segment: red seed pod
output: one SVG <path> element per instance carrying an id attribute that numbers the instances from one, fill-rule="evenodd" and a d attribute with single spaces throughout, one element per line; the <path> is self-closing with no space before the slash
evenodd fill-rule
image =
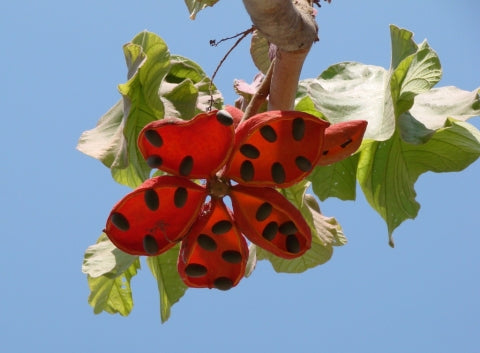
<path id="1" fill-rule="evenodd" d="M 181 240 L 195 220 L 207 195 L 205 188 L 184 178 L 172 176 L 160 176 L 148 180 L 132 192 L 128 194 L 114 206 L 107 220 L 105 232 L 115 246 L 127 253 L 135 255 L 157 255 L 167 250 Z"/>
<path id="2" fill-rule="evenodd" d="M 234 126 L 237 127 L 243 117 L 244 113 L 243 111 L 235 107 L 230 105 L 226 105 L 225 107 L 224 105 L 224 110 L 226 110 L 232 117 L 234 121 Z"/>
<path id="3" fill-rule="evenodd" d="M 328 165 L 339 161 L 348 157 L 356 151 L 360 147 L 367 125 L 367 121 L 361 120 L 354 120 L 330 125 L 325 132 L 325 138 L 322 149 L 322 156 L 318 162 L 318 165 Z"/>
<path id="4" fill-rule="evenodd" d="M 227 290 L 237 285 L 243 276 L 248 258 L 248 248 L 245 240 L 233 221 L 231 213 L 220 199 L 213 198 L 211 202 L 206 203 L 197 221 L 187 235 L 182 243 L 178 261 L 178 272 L 187 286 L 194 287 L 203 287 Z"/>
<path id="5" fill-rule="evenodd" d="M 255 186 L 287 187 L 296 183 L 308 175 L 321 157 L 325 129 L 329 126 L 329 123 L 307 113 L 292 111 L 270 111 L 258 114 L 243 122 L 236 128 L 235 144 L 232 155 L 224 175 L 240 183 Z"/>
<path id="6" fill-rule="evenodd" d="M 264 249 L 280 257 L 289 259 L 301 256 L 311 247 L 311 232 L 309 227 L 299 210 L 277 191 L 270 188 L 258 188 L 250 187 L 238 184 L 231 188 L 230 193 L 234 213 L 235 221 L 242 233 L 252 242 Z"/>
<path id="7" fill-rule="evenodd" d="M 177 119 L 173 120 L 167 119 L 156 121 L 146 125 L 139 134 L 138 145 L 140 151 L 150 167 L 157 168 L 172 174 L 186 177 L 191 179 L 202 178 L 213 175 L 224 165 L 230 154 L 234 137 L 234 119 L 227 111 L 221 110 L 200 114 L 191 120 L 187 121 Z"/>

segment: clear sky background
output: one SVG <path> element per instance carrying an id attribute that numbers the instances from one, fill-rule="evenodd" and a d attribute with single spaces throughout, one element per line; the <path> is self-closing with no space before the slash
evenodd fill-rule
<path id="1" fill-rule="evenodd" d="M 157 284 L 145 263 L 132 282 L 135 305 L 130 317 L 106 314 L 95 315 L 87 302 L 89 291 L 81 266 L 84 250 L 98 238 L 111 207 L 129 190 L 111 180 L 110 172 L 101 163 L 74 150 L 79 136 L 84 130 L 93 128 L 101 115 L 120 98 L 116 86 L 127 79 L 122 46 L 145 28 L 156 33 L 168 43 L 171 52 L 191 58 L 211 74 L 231 43 L 212 49 L 208 40 L 231 36 L 252 25 L 241 1 L 224 0 L 200 13 L 195 21 L 189 20 L 186 7 L 181 0 L 95 1 L 20 0 L 0 2 L 0 52 L 1 166 L 0 217 L 2 254 L 0 258 L 0 352 L 7 352 L 305 352 L 480 352 L 480 228 L 479 199 L 480 160 L 460 173 L 422 175 L 415 187 L 422 207 L 416 220 L 403 223 L 395 232 L 396 249 L 388 247 L 386 224 L 367 204 L 359 190 L 357 202 L 328 201 L 321 204 L 324 214 L 337 217 L 350 243 L 336 250 L 329 263 L 298 275 L 276 274 L 268 262 L 260 262 L 254 274 L 229 291 L 191 290 L 172 309 L 172 316 L 166 324 L 160 324 Z M 414 31 L 417 43 L 426 38 L 439 55 L 444 73 L 439 86 L 455 85 L 470 92 L 480 86 L 480 3 L 472 0 L 446 1 L 421 0 L 387 1 L 333 0 L 332 4 L 323 4 L 318 14 L 321 41 L 314 46 L 304 68 L 302 78 L 316 77 L 331 64 L 347 60 L 388 67 L 390 60 L 389 23 Z M 236 49 L 219 72 L 216 83 L 228 103 L 234 102 L 233 78 L 251 79 L 256 73 L 245 42 Z M 479 117 L 469 120 L 480 129 Z"/>

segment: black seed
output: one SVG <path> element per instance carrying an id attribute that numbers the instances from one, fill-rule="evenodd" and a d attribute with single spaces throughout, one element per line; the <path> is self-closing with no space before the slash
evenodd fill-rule
<path id="1" fill-rule="evenodd" d="M 180 187 L 176 189 L 174 196 L 174 203 L 177 208 L 182 208 L 185 204 L 187 200 L 188 196 L 188 193 L 186 189 L 182 187 Z"/>
<path id="2" fill-rule="evenodd" d="M 230 279 L 226 277 L 220 277 L 214 280 L 214 287 L 220 290 L 228 290 L 232 288 L 233 286 L 233 281 Z"/>
<path id="3" fill-rule="evenodd" d="M 222 258 L 227 262 L 234 264 L 240 263 L 242 260 L 242 256 L 240 252 L 232 250 L 227 250 L 222 253 Z"/>
<path id="4" fill-rule="evenodd" d="M 240 147 L 240 151 L 245 157 L 255 159 L 259 157 L 260 153 L 258 149 L 254 146 L 250 144 L 245 144 Z"/>
<path id="5" fill-rule="evenodd" d="M 340 146 L 343 148 L 344 148 L 352 142 L 354 141 L 352 139 L 348 139 L 348 140 L 341 144 Z"/>
<path id="6" fill-rule="evenodd" d="M 266 202 L 264 202 L 258 209 L 255 217 L 258 222 L 263 221 L 269 217 L 272 211 L 272 206 L 270 203 Z"/>
<path id="7" fill-rule="evenodd" d="M 161 157 L 156 155 L 152 155 L 147 158 L 146 162 L 150 168 L 157 168 L 161 166 L 163 162 L 162 158 Z"/>
<path id="8" fill-rule="evenodd" d="M 300 250 L 300 244 L 296 236 L 292 234 L 291 234 L 287 236 L 286 241 L 286 248 L 288 252 L 295 254 L 299 252 Z"/>
<path id="9" fill-rule="evenodd" d="M 217 246 L 217 245 L 214 239 L 209 236 L 205 234 L 200 234 L 197 239 L 199 246 L 205 250 L 209 251 L 213 251 L 216 250 Z"/>
<path id="10" fill-rule="evenodd" d="M 191 277 L 200 277 L 204 276 L 207 272 L 207 268 L 204 266 L 200 264 L 190 264 L 186 266 L 185 271 L 186 274 Z"/>
<path id="11" fill-rule="evenodd" d="M 153 211 L 157 210 L 159 206 L 159 200 L 158 195 L 155 190 L 151 189 L 147 189 L 144 194 L 144 200 L 148 208 Z"/>
<path id="12" fill-rule="evenodd" d="M 154 130 L 148 130 L 146 131 L 145 132 L 145 137 L 148 141 L 149 143 L 155 147 L 161 147 L 163 144 L 163 140 L 159 134 Z"/>
<path id="13" fill-rule="evenodd" d="M 227 111 L 223 110 L 219 110 L 216 115 L 217 120 L 223 125 L 228 126 L 232 125 L 234 121 L 232 116 Z"/>
<path id="14" fill-rule="evenodd" d="M 213 233 L 218 235 L 223 234 L 227 232 L 232 228 L 232 224 L 230 221 L 226 220 L 221 220 L 223 221 L 219 221 L 212 226 L 212 231 Z"/>
<path id="15" fill-rule="evenodd" d="M 110 219 L 114 226 L 120 230 L 123 231 L 128 231 L 129 229 L 129 223 L 127 219 L 120 213 L 115 212 L 114 214 L 113 212 Z"/>
<path id="16" fill-rule="evenodd" d="M 311 162 L 305 157 L 301 156 L 298 156 L 295 160 L 296 165 L 301 171 L 306 172 L 310 171 L 312 168 Z"/>
<path id="17" fill-rule="evenodd" d="M 191 172 L 193 167 L 194 162 L 192 157 L 191 156 L 188 156 L 184 157 L 180 164 L 179 171 L 180 175 L 184 176 L 188 176 Z"/>
<path id="18" fill-rule="evenodd" d="M 295 118 L 292 124 L 292 132 L 293 138 L 297 141 L 299 141 L 303 139 L 305 131 L 305 123 L 303 119 L 301 118 Z"/>
<path id="19" fill-rule="evenodd" d="M 278 224 L 275 222 L 271 222 L 267 224 L 262 233 L 262 235 L 265 239 L 270 241 L 274 239 L 278 231 Z"/>
<path id="20" fill-rule="evenodd" d="M 295 225 L 292 221 L 286 221 L 288 222 L 284 222 L 281 226 L 280 224 L 279 231 L 283 234 L 288 235 L 295 234 L 297 231 L 297 229 Z"/>
<path id="21" fill-rule="evenodd" d="M 264 139 L 268 141 L 269 142 L 275 142 L 277 138 L 277 135 L 275 131 L 270 125 L 265 125 L 267 126 L 263 126 L 260 130 L 260 132 Z"/>
<path id="22" fill-rule="evenodd" d="M 247 160 L 245 160 L 241 165 L 240 170 L 240 174 L 243 180 L 246 181 L 251 181 L 254 177 L 254 167 L 251 161 Z"/>
<path id="23" fill-rule="evenodd" d="M 152 255 L 156 255 L 159 249 L 158 244 L 156 240 L 153 236 L 148 234 L 143 238 L 143 245 L 144 249 L 148 254 Z"/>
<path id="24" fill-rule="evenodd" d="M 322 152 L 322 155 L 327 155 L 329 151 L 327 150 L 326 150 Z"/>
<path id="25" fill-rule="evenodd" d="M 272 178 L 275 183 L 280 184 L 284 182 L 286 177 L 284 168 L 283 167 L 280 163 L 276 162 L 272 165 L 271 170 L 271 172 Z"/>

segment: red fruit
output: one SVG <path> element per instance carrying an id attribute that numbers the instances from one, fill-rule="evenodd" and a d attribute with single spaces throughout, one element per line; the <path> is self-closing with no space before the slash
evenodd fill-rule
<path id="1" fill-rule="evenodd" d="M 243 276 L 248 258 L 248 248 L 245 240 L 232 219 L 232 214 L 226 207 L 221 199 L 212 198 L 212 201 L 205 205 L 197 221 L 187 235 L 182 243 L 178 263 L 178 271 L 184 282 L 191 287 L 203 287 L 227 290 L 237 285 Z"/>
<path id="2" fill-rule="evenodd" d="M 139 134 L 138 143 L 139 149 L 149 165 L 174 175 L 151 178 L 115 205 L 108 218 L 105 233 L 119 249 L 134 255 L 158 255 L 172 247 L 175 243 L 182 241 L 178 262 L 178 272 L 187 286 L 214 288 L 226 290 L 238 284 L 244 274 L 248 256 L 248 248 L 244 235 L 252 242 L 279 257 L 290 259 L 303 255 L 311 246 L 311 231 L 300 211 L 274 188 L 290 186 L 306 177 L 316 165 L 332 163 L 348 156 L 358 148 L 366 128 L 366 121 L 354 121 L 332 125 L 309 114 L 291 111 L 271 111 L 258 114 L 240 123 L 243 112 L 233 107 L 225 107 L 226 110 L 203 113 L 189 121 L 165 119 L 148 124 Z M 222 200 L 225 195 L 232 199 L 233 213 L 225 206 Z M 205 187 L 194 183 L 187 179 L 206 179 Z M 209 194 L 212 201 L 204 203 Z"/>
<path id="3" fill-rule="evenodd" d="M 337 162 L 346 158 L 355 152 L 359 147 L 362 141 L 367 125 L 367 121 L 361 120 L 354 120 L 330 125 L 325 132 L 325 138 L 322 149 L 322 156 L 318 162 L 319 165 L 328 165 Z"/>
<path id="4" fill-rule="evenodd" d="M 235 221 L 238 227 L 249 240 L 262 248 L 280 257 L 288 259 L 298 257 L 305 253 L 311 246 L 311 232 L 309 227 L 299 210 L 288 201 L 285 197 L 275 190 L 270 188 L 258 188 L 250 187 L 238 184 L 232 187 L 230 193 L 234 213 Z"/>
<path id="5" fill-rule="evenodd" d="M 139 187 L 127 195 L 113 207 L 107 221 L 105 232 L 116 247 L 127 253 L 135 255 L 157 255 L 167 250 L 181 240 L 195 220 L 198 213 L 207 195 L 205 188 L 186 179 L 172 176 L 160 176 L 146 181 Z"/>
<path id="6" fill-rule="evenodd" d="M 235 128 L 239 124 L 243 117 L 244 113 L 243 111 L 235 107 L 230 105 L 226 105 L 224 108 L 232 117 L 234 121 L 234 124 Z"/>
<path id="7" fill-rule="evenodd" d="M 190 178 L 190 179 L 201 178 L 214 175 L 226 162 L 231 150 L 234 137 L 234 118 L 226 111 L 214 111 L 200 114 L 190 121 L 165 119 L 153 122 L 145 126 L 139 134 L 138 142 L 139 150 L 151 168 L 158 168 L 169 173 Z"/>
<path id="8" fill-rule="evenodd" d="M 234 150 L 227 166 L 227 170 L 224 175 L 242 184 L 254 186 L 286 187 L 297 183 L 310 173 L 321 157 L 325 129 L 329 126 L 329 123 L 306 113 L 291 111 L 269 111 L 264 113 L 258 114 L 243 122 L 236 129 Z"/>

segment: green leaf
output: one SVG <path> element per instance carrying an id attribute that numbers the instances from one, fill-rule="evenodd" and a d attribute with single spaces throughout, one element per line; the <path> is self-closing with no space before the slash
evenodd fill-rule
<path id="1" fill-rule="evenodd" d="M 368 125 L 364 141 L 357 154 L 344 161 L 325 167 L 317 167 L 308 179 L 312 181 L 314 193 L 322 200 L 331 196 L 346 200 L 355 198 L 355 184 L 353 176 L 355 172 L 370 205 L 386 220 L 391 242 L 393 230 L 406 219 L 415 217 L 420 206 L 415 200 L 414 183 L 420 174 L 429 171 L 445 172 L 459 169 L 458 162 L 464 168 L 477 159 L 471 155 L 479 145 L 476 137 L 478 132 L 472 125 L 468 128 L 447 118 L 452 117 L 461 121 L 480 114 L 479 90 L 469 93 L 453 87 L 431 89 L 441 78 L 441 68 L 439 58 L 426 42 L 417 45 L 413 40 L 413 33 L 391 25 L 392 61 L 390 70 L 356 63 L 342 63 L 331 66 L 316 79 L 301 81 L 297 95 L 298 103 L 306 111 L 319 110 L 333 123 L 354 119 L 368 120 Z M 445 131 L 466 131 L 470 132 L 451 135 Z M 458 146 L 465 146 L 464 153 L 457 151 Z M 444 147 L 453 144 L 450 150 Z M 435 148 L 445 148 L 438 152 Z"/>
<path id="2" fill-rule="evenodd" d="M 333 164 L 326 166 L 317 166 L 311 174 L 306 179 L 311 181 L 314 192 L 322 201 L 330 197 L 336 197 L 343 200 L 354 200 L 356 196 L 356 172 L 358 161 L 358 154 L 354 154 L 348 158 Z M 298 100 L 294 109 L 305 112 L 326 120 L 322 113 L 316 110 L 315 105 L 309 95 Z"/>
<path id="3" fill-rule="evenodd" d="M 359 154 L 354 154 L 348 158 L 333 164 L 325 166 L 317 166 L 312 173 L 307 177 L 312 183 L 312 187 L 315 194 L 323 201 L 329 197 L 336 197 L 342 200 L 355 200 L 356 196 L 356 177 Z"/>
<path id="4" fill-rule="evenodd" d="M 97 243 L 87 248 L 82 266 L 82 272 L 94 278 L 108 273 L 110 277 L 120 275 L 128 269 L 138 257 L 126 253 L 117 248 L 108 238 L 105 233 L 102 233 L 97 242 Z"/>
<path id="5" fill-rule="evenodd" d="M 77 149 L 83 153 L 99 160 L 109 168 L 113 165 L 126 165 L 126 161 L 119 148 L 124 140 L 123 131 L 123 105 L 121 100 L 120 100 L 102 116 L 94 129 L 83 132 L 78 142 Z"/>
<path id="6" fill-rule="evenodd" d="M 139 45 L 145 56 L 145 60 L 138 67 L 137 71 L 139 80 L 141 85 L 144 98 L 148 106 L 156 117 L 162 118 L 164 113 L 164 108 L 159 96 L 159 89 L 162 81 L 169 71 L 170 65 L 170 54 L 167 46 L 163 39 L 151 32 L 143 31 L 135 36 L 132 41 L 124 46 L 125 55 L 132 50 L 139 50 Z M 122 91 L 124 85 L 119 85 L 119 90 Z M 129 66 L 129 72 L 131 71 Z"/>
<path id="7" fill-rule="evenodd" d="M 172 55 L 171 60 L 171 67 L 160 88 L 160 97 L 165 107 L 165 115 L 170 118 L 174 117 L 186 120 L 192 119 L 196 114 L 206 111 L 210 108 L 213 97 L 213 109 L 221 109 L 223 103 L 223 99 L 220 93 L 212 83 L 200 66 L 187 58 L 176 55 Z"/>
<path id="8" fill-rule="evenodd" d="M 397 132 L 388 141 L 369 141 L 363 146 L 360 157 L 357 177 L 364 193 L 369 203 L 386 221 L 391 245 L 393 246 L 392 231 L 406 219 L 415 218 L 420 207 L 415 198 L 414 183 L 420 175 L 428 171 L 441 172 L 459 171 L 464 169 L 480 156 L 480 132 L 474 127 L 467 123 L 448 119 L 444 127 L 436 131 L 425 144 L 411 144 L 403 141 Z"/>
<path id="9" fill-rule="evenodd" d="M 398 27 L 394 25 L 390 25 L 391 48 L 392 48 L 391 66 L 392 70 L 396 69 L 400 62 L 417 51 L 418 47 L 416 43 L 413 40 L 413 33 L 409 31 Z"/>
<path id="10" fill-rule="evenodd" d="M 98 314 L 103 311 L 110 313 L 119 313 L 124 316 L 129 314 L 133 306 L 133 302 L 130 285 L 130 281 L 140 267 L 140 263 L 137 256 L 133 256 L 125 253 L 115 247 L 104 233 L 98 239 L 96 244 L 89 247 L 86 250 L 82 267 L 82 272 L 87 274 L 87 279 L 91 293 L 88 300 L 89 304 L 94 308 L 94 313 Z"/>
<path id="11" fill-rule="evenodd" d="M 128 82 L 119 85 L 119 91 L 123 96 L 123 100 L 116 103 L 99 121 L 95 128 L 85 132 L 81 135 L 77 148 L 84 153 L 100 160 L 111 169 L 112 176 L 118 182 L 133 188 L 137 186 L 150 176 L 151 171 L 141 155 L 136 144 L 139 132 L 149 122 L 163 118 L 166 113 L 170 117 L 175 117 L 187 120 L 192 118 L 201 111 L 206 111 L 210 106 L 212 96 L 214 101 L 213 107 L 217 109 L 221 108 L 223 100 L 220 94 L 202 69 L 194 62 L 186 58 L 176 55 L 170 56 L 167 46 L 161 38 L 152 33 L 144 31 L 137 35 L 131 42 L 126 44 L 123 49 L 128 70 Z"/>
<path id="12" fill-rule="evenodd" d="M 177 269 L 177 258 L 178 260 L 180 246 L 177 243 L 177 245 L 165 253 L 158 256 L 147 258 L 147 263 L 157 281 L 160 298 L 160 311 L 162 323 L 168 320 L 171 308 L 184 294 L 187 289 L 187 287 L 179 276 Z"/>
<path id="13" fill-rule="evenodd" d="M 208 6 L 212 6 L 218 2 L 218 0 L 185 0 L 185 4 L 186 4 L 190 13 L 190 19 L 194 20 L 198 12 L 199 12 Z"/>
<path id="14" fill-rule="evenodd" d="M 470 92 L 451 86 L 436 88 L 420 94 L 415 97 L 415 102 L 413 106 L 410 110 L 410 114 L 427 128 L 433 130 L 443 127 L 448 117 L 461 121 L 465 121 L 472 117 L 480 115 L 480 87 Z"/>
<path id="15" fill-rule="evenodd" d="M 122 274 L 105 274 L 96 278 L 87 275 L 88 284 L 91 292 L 88 299 L 89 304 L 93 307 L 95 315 L 104 311 L 112 314 L 117 313 L 123 316 L 129 315 L 133 307 L 133 299 L 130 284 L 131 278 L 135 275 L 140 267 L 140 263 L 138 257 Z"/>
<path id="16" fill-rule="evenodd" d="M 152 121 L 163 118 L 164 108 L 159 96 L 159 89 L 161 82 L 168 72 L 170 65 L 170 55 L 164 40 L 152 33 L 145 31 L 136 35 L 131 42 L 123 46 L 129 74 L 129 80 L 125 83 L 118 86 L 124 100 L 124 108 L 123 133 L 125 138 L 119 148 L 119 153 L 123 156 L 124 164 L 111 166 L 112 175 L 117 182 L 135 188 L 149 177 L 150 169 L 139 152 L 136 144 L 139 133 L 144 126 Z"/>
<path id="17" fill-rule="evenodd" d="M 308 96 L 314 104 L 315 109 L 323 114 L 331 123 L 335 123 L 352 120 L 368 120 L 368 126 L 364 138 L 379 140 L 386 140 L 392 135 L 395 128 L 395 118 L 392 99 L 389 86 L 389 72 L 381 67 L 351 62 L 346 62 L 332 65 L 316 79 L 301 80 L 297 94 L 298 101 Z"/>
<path id="18" fill-rule="evenodd" d="M 429 90 L 440 80 L 442 73 L 439 59 L 436 53 L 424 42 L 416 53 L 409 56 L 400 62 L 398 66 L 394 71 L 390 81 L 390 85 L 394 102 L 394 109 L 396 117 L 409 110 L 413 105 L 415 96 Z"/>
<path id="19" fill-rule="evenodd" d="M 270 66 L 271 62 L 269 54 L 269 43 L 267 39 L 257 30 L 255 30 L 252 35 L 250 47 L 250 53 L 253 61 L 258 70 L 265 74 L 266 74 Z"/>

